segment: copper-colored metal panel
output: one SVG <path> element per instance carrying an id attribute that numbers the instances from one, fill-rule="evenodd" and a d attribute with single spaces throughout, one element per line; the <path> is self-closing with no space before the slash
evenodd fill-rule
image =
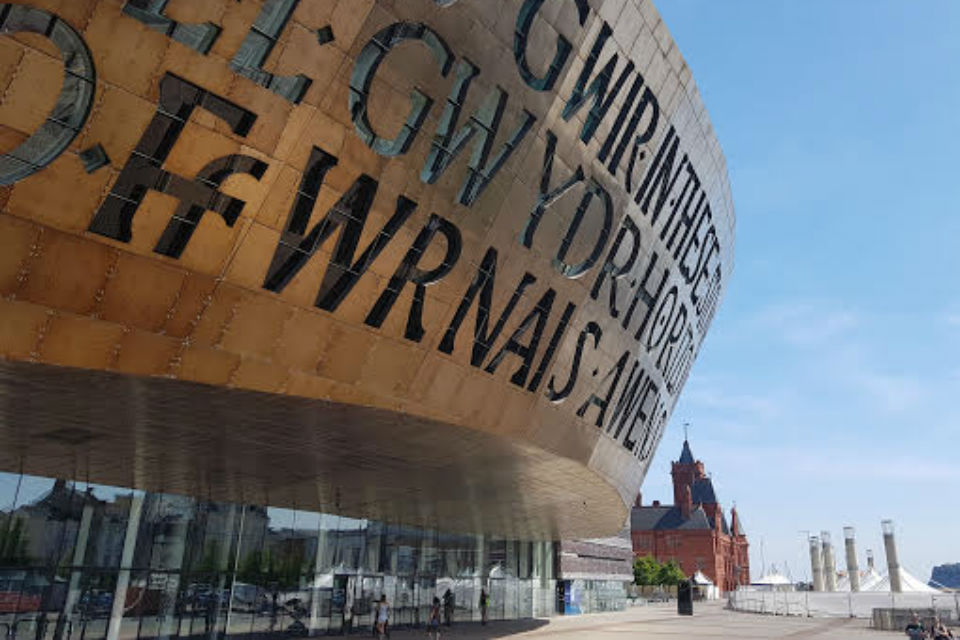
<path id="1" fill-rule="evenodd" d="M 733 208 L 723 157 L 690 72 L 649 0 L 403 0 L 300 0 L 176 2 L 34 0 L 0 4 L 0 152 L 0 270 L 4 411 L 0 469 L 252 502 L 291 505 L 447 528 L 552 537 L 609 533 L 622 525 L 730 276 L 733 260 Z"/>

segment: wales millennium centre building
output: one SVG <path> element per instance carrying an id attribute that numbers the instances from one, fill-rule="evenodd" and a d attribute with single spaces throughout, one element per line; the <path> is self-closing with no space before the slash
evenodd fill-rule
<path id="1" fill-rule="evenodd" d="M 733 270 L 734 214 L 725 161 L 690 71 L 651 0 L 25 0 L 0 4 L 0 629 L 9 638 L 37 640 L 312 635 L 370 628 L 373 602 L 386 594 L 395 625 L 422 625 L 436 596 L 457 621 L 530 617 L 622 607 L 632 552 L 616 542 Z"/>

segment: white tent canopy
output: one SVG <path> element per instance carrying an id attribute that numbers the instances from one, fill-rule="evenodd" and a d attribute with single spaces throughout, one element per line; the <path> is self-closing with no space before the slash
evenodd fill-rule
<path id="1" fill-rule="evenodd" d="M 751 583 L 751 588 L 760 591 L 793 591 L 795 587 L 790 579 L 777 571 L 775 567 L 771 572 L 764 575 Z"/>
<path id="2" fill-rule="evenodd" d="M 771 572 L 752 582 L 755 585 L 778 586 L 791 585 L 792 583 L 787 577 L 777 572 Z"/>
<path id="3" fill-rule="evenodd" d="M 890 592 L 890 585 L 889 576 L 881 574 L 872 568 L 860 573 L 860 592 Z M 938 593 L 938 590 L 924 583 L 901 567 L 899 571 L 901 584 L 902 593 Z M 838 580 L 836 591 L 841 592 L 850 592 L 850 587 L 849 577 L 845 576 Z"/>
<path id="4" fill-rule="evenodd" d="M 698 570 L 691 578 L 691 580 L 705 599 L 710 600 L 717 600 L 720 596 L 720 590 L 702 571 Z"/>
<path id="5" fill-rule="evenodd" d="M 713 585 L 713 583 L 702 571 L 698 570 L 691 578 L 694 583 L 698 585 L 705 586 Z"/>
<path id="6" fill-rule="evenodd" d="M 871 568 L 866 571 L 861 573 L 860 582 L 860 587 L 861 591 L 875 591 L 878 584 L 884 580 L 884 576 L 875 569 Z M 847 584 L 847 588 L 849 591 L 849 581 Z"/>
<path id="7" fill-rule="evenodd" d="M 859 590 L 863 592 L 869 592 L 876 591 L 877 586 L 885 577 L 873 568 L 868 569 L 860 572 Z M 848 592 L 851 590 L 849 576 L 845 575 L 838 578 L 836 591 L 840 592 Z"/>
<path id="8" fill-rule="evenodd" d="M 899 570 L 902 593 L 939 593 L 940 591 L 926 584 L 922 581 L 909 573 L 901 567 Z M 890 582 L 888 574 L 882 578 L 877 584 L 875 589 L 870 589 L 874 591 L 890 592 Z"/>

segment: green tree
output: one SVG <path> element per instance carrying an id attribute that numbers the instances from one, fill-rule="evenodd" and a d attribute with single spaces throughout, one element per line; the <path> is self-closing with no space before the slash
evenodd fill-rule
<path id="1" fill-rule="evenodd" d="M 21 566 L 30 564 L 30 559 L 27 553 L 27 536 L 24 530 L 23 521 L 10 515 L 4 527 L 0 527 L 0 563 L 9 566 Z"/>
<path id="2" fill-rule="evenodd" d="M 635 558 L 634 563 L 634 569 L 635 584 L 640 585 L 652 585 L 659 584 L 659 578 L 661 566 L 653 557 L 649 555 Z"/>
<path id="3" fill-rule="evenodd" d="M 673 560 L 661 565 L 659 575 L 659 584 L 671 586 L 676 585 L 680 582 L 686 580 L 686 576 Z"/>
<path id="4" fill-rule="evenodd" d="M 277 580 L 284 588 L 294 588 L 300 585 L 300 577 L 303 572 L 305 557 L 303 546 L 297 542 L 291 541 L 287 541 L 287 543 L 282 545 L 275 555 L 280 556 L 275 559 Z"/>
<path id="5" fill-rule="evenodd" d="M 211 541 L 207 546 L 204 554 L 197 566 L 195 572 L 203 574 L 212 574 L 220 569 L 218 561 L 220 554 L 220 549 L 218 541 Z"/>
<path id="6" fill-rule="evenodd" d="M 303 545 L 292 544 L 288 541 L 262 551 L 252 551 L 242 559 L 237 574 L 238 581 L 266 586 L 272 584 L 284 589 L 296 588 L 300 583 L 300 579 L 304 572 L 305 560 Z"/>
<path id="7" fill-rule="evenodd" d="M 269 576 L 265 576 L 263 570 L 264 560 L 262 552 L 257 549 L 248 553 L 241 562 L 237 575 L 238 581 L 253 584 L 264 584 L 269 580 Z"/>

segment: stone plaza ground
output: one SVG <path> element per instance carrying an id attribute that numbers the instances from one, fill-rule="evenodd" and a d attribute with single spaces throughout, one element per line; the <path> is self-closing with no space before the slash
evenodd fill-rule
<path id="1" fill-rule="evenodd" d="M 461 638 L 465 640 L 483 640 L 501 638 L 568 638 L 572 640 L 607 640 L 633 638 L 671 639 L 692 638 L 738 640 L 762 640 L 785 639 L 830 638 L 847 640 L 865 638 L 882 639 L 902 637 L 900 633 L 875 631 L 869 628 L 867 620 L 849 619 L 820 619 L 740 613 L 724 609 L 723 603 L 697 604 L 694 617 L 677 616 L 675 604 L 655 605 L 630 608 L 624 612 L 524 621 L 494 622 L 484 627 L 473 624 L 456 626 L 450 629 L 442 629 L 441 638 Z M 424 630 L 403 630 L 392 633 L 393 640 L 424 637 Z"/>

